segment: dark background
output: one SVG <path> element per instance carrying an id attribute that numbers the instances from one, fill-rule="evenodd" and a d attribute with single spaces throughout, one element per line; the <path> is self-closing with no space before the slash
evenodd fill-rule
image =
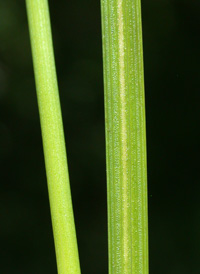
<path id="1" fill-rule="evenodd" d="M 200 274 L 200 181 L 199 168 L 200 112 L 199 108 L 200 98 L 200 2 L 192 0 L 142 0 L 143 14 L 144 60 L 145 76 L 148 153 L 149 216 L 150 256 L 150 274 Z M 4 274 L 29 274 L 56 273 L 56 268 L 44 164 L 39 120 L 34 82 L 26 13 L 24 1 L 0 0 L 0 272 Z M 55 0 L 50 0 L 50 7 L 57 69 L 67 148 L 72 192 L 82 272 L 89 274 L 107 273 L 106 177 L 105 168 L 104 116 L 103 95 L 102 58 L 100 12 L 100 2 L 92 0 Z"/>

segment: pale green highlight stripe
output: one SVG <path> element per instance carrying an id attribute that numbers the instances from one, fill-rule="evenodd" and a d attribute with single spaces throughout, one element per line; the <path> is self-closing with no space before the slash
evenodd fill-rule
<path id="1" fill-rule="evenodd" d="M 56 253 L 58 274 L 80 274 L 80 269 L 76 236 L 73 213 L 68 173 L 66 153 L 64 136 L 58 89 L 53 51 L 51 31 L 49 15 L 48 0 L 26 0 L 27 9 L 30 33 L 33 59 L 37 93 L 41 125 L 46 168 L 50 205 Z"/>
<path id="2" fill-rule="evenodd" d="M 123 203 L 122 204 L 122 248 L 123 251 L 122 256 L 123 263 L 122 268 L 122 273 L 126 273 L 131 270 L 130 262 L 131 258 L 130 259 L 131 247 L 131 239 L 129 235 L 130 233 L 129 202 L 130 198 L 128 193 L 129 189 L 128 174 L 129 176 L 128 163 L 128 134 L 127 111 L 126 93 L 125 56 L 125 44 L 124 21 L 123 4 L 123 0 L 118 0 L 117 6 L 118 8 L 118 29 L 119 59 L 119 79 L 120 101 L 120 131 L 121 137 L 120 135 L 121 141 L 121 169 L 122 199 Z M 126 269 L 128 265 L 129 269 Z"/>
<path id="3" fill-rule="evenodd" d="M 148 232 L 147 209 L 147 187 L 146 154 L 145 112 L 144 95 L 143 62 L 141 20 L 141 9 L 139 0 L 101 0 L 103 44 L 104 74 L 105 100 L 106 138 L 107 166 L 108 213 L 109 255 L 109 274 L 148 274 Z"/>

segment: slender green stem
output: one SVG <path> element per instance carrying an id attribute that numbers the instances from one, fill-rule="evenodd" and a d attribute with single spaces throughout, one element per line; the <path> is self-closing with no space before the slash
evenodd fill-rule
<path id="1" fill-rule="evenodd" d="M 40 117 L 43 141 L 49 195 L 51 212 L 53 229 L 56 253 L 58 274 L 79 274 L 80 270 L 76 237 L 70 189 L 68 173 L 66 153 L 64 136 L 58 89 L 53 51 L 51 31 L 49 15 L 48 0 L 26 0 L 32 50 L 34 68 Z"/>
<path id="2" fill-rule="evenodd" d="M 107 171 L 108 209 L 109 258 L 109 274 L 148 274 L 148 232 L 147 209 L 147 186 L 146 153 L 145 113 L 144 90 L 143 67 L 142 32 L 141 23 L 141 5 L 140 0 L 101 0 L 102 18 L 103 46 L 105 101 L 106 137 Z"/>

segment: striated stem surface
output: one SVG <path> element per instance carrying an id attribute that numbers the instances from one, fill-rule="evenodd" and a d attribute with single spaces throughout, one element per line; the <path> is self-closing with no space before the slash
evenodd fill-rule
<path id="1" fill-rule="evenodd" d="M 140 0 L 101 0 L 103 47 L 104 75 L 105 101 L 106 141 L 107 169 L 108 218 L 109 254 L 109 274 L 148 274 L 148 230 L 147 207 L 147 184 L 146 151 L 145 112 L 144 88 L 143 65 L 142 33 L 141 20 L 141 5 Z"/>
<path id="2" fill-rule="evenodd" d="M 48 4 L 48 0 L 26 0 L 32 51 L 34 68 L 41 125 L 47 178 L 52 221 L 55 244 L 58 274 L 79 274 L 80 270 L 74 220 L 69 181 L 66 153 L 64 136 L 58 89 L 52 42 L 52 40 Z"/>

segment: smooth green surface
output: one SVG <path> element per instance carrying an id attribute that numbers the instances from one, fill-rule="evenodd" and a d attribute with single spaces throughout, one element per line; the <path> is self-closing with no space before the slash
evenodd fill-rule
<path id="1" fill-rule="evenodd" d="M 105 101 L 106 139 L 107 169 L 108 211 L 109 256 L 109 274 L 148 274 L 148 232 L 147 209 L 147 184 L 146 151 L 145 114 L 144 89 L 143 66 L 142 33 L 141 22 L 141 7 L 140 0 L 101 0 L 102 15 L 103 48 L 104 70 Z"/>
<path id="2" fill-rule="evenodd" d="M 73 274 L 80 273 L 80 269 L 73 213 L 69 181 L 65 144 L 60 106 L 56 74 L 53 51 L 49 13 L 48 4 L 47 0 L 26 0 L 30 33 L 36 84 L 43 141 L 47 178 L 52 220 L 55 245 L 58 271 L 59 274 Z"/>

